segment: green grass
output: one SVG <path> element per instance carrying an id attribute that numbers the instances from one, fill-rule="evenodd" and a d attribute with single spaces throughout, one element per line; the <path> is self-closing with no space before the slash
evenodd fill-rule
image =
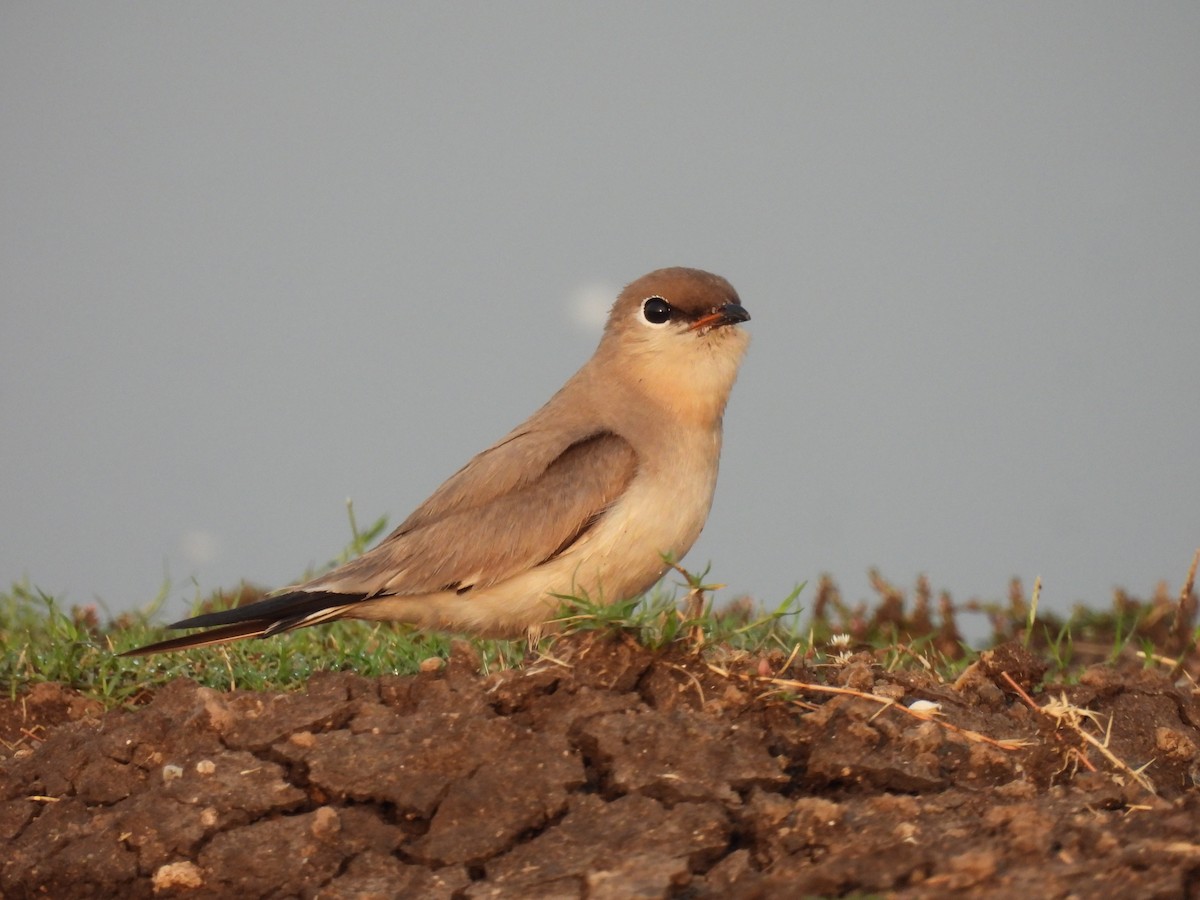
<path id="1" fill-rule="evenodd" d="M 258 640 L 244 640 L 218 646 L 139 657 L 120 657 L 120 653 L 163 638 L 163 629 L 157 622 L 161 598 L 144 609 L 101 624 L 92 608 L 64 608 L 54 598 L 25 584 L 18 584 L 0 596 L 0 690 L 12 699 L 23 686 L 40 681 L 61 682 L 112 705 L 131 701 L 175 679 L 185 677 L 217 689 L 287 690 L 299 688 L 317 670 L 352 671 L 366 676 L 414 674 L 427 658 L 449 658 L 454 640 L 465 640 L 488 672 L 522 665 L 530 651 L 524 640 L 484 640 L 418 631 L 408 626 L 388 623 L 339 622 Z M 649 646 L 660 647 L 700 630 L 706 643 L 749 650 L 784 649 L 799 639 L 789 626 L 798 611 L 790 609 L 795 594 L 773 612 L 751 620 L 739 612 L 715 616 L 706 607 L 691 617 L 681 614 L 672 593 L 657 590 L 643 599 L 605 607 L 582 599 L 565 598 L 558 631 L 612 630 L 629 632 Z M 193 613 L 236 606 L 242 595 L 221 592 L 194 602 Z M 553 634 L 542 639 L 542 646 L 552 653 Z"/>
<path id="2" fill-rule="evenodd" d="M 790 651 L 808 638 L 800 629 L 801 607 L 797 604 L 804 587 L 799 586 L 771 611 L 762 612 L 743 601 L 717 611 L 712 601 L 712 594 L 725 585 L 707 583 L 708 570 L 695 574 L 672 563 L 672 567 L 683 580 L 675 585 L 685 592 L 682 597 L 666 582 L 647 595 L 612 604 L 591 601 L 587 598 L 560 597 L 563 603 L 557 622 L 565 631 L 616 630 L 632 633 L 644 646 L 657 649 L 684 639 L 697 647 L 718 646 L 740 652 Z"/>
<path id="3" fill-rule="evenodd" d="M 264 640 L 247 640 L 211 648 L 126 658 L 118 654 L 165 637 L 159 614 L 170 591 L 166 584 L 157 597 L 140 609 L 102 623 L 94 607 L 65 607 L 59 601 L 25 582 L 0 595 L 0 692 L 14 698 L 23 686 L 41 681 L 61 682 L 112 705 L 133 701 L 181 676 L 218 689 L 288 690 L 298 688 L 317 670 L 349 670 L 368 676 L 415 673 L 424 659 L 449 656 L 452 636 L 421 633 L 402 625 L 346 622 L 299 631 Z M 517 642 L 474 640 L 470 642 L 487 670 L 518 665 L 526 648 Z M 386 518 L 380 518 L 362 531 L 348 503 L 351 541 L 327 566 L 332 567 L 363 553 L 386 529 Z M 235 590 L 195 596 L 191 614 L 227 608 L 261 597 L 264 592 L 245 586 Z"/>
<path id="4" fill-rule="evenodd" d="M 64 609 L 52 598 L 23 584 L 0 596 L 0 690 L 14 698 L 21 686 L 40 681 L 59 681 L 111 704 L 135 700 L 142 694 L 182 676 L 217 689 L 289 690 L 302 686 L 316 670 L 351 670 L 367 676 L 414 673 L 425 658 L 448 656 L 452 639 L 446 635 L 420 633 L 391 624 L 337 623 L 264 640 L 241 641 L 217 647 L 140 657 L 121 657 L 117 654 L 163 637 L 163 629 L 155 623 L 155 609 L 125 615 L 101 625 L 90 609 Z M 500 668 L 516 664 L 525 648 L 509 641 L 472 641 L 485 667 Z M 221 594 L 194 605 L 196 610 L 225 607 L 230 595 Z"/>
<path id="5" fill-rule="evenodd" d="M 555 634 L 594 630 L 627 633 L 652 649 L 680 643 L 709 654 L 775 656 L 817 665 L 866 651 L 884 668 L 920 667 L 950 681 L 978 655 L 960 639 L 956 618 L 963 610 L 986 615 L 993 631 L 985 646 L 1013 640 L 1049 662 L 1048 681 L 1070 681 L 1089 663 L 1116 664 L 1139 658 L 1147 664 L 1172 666 L 1176 678 L 1193 659 L 1197 638 L 1197 603 L 1190 578 L 1177 600 L 1161 588 L 1146 602 L 1117 591 L 1111 612 L 1079 608 L 1065 621 L 1037 610 L 1037 587 L 1030 599 L 1014 581 L 1007 602 L 954 604 L 944 592 L 936 600 L 923 577 L 909 594 L 871 573 L 878 598 L 872 603 L 846 604 L 829 578 L 822 579 L 807 609 L 800 608 L 803 586 L 765 612 L 747 600 L 735 600 L 716 611 L 711 598 L 720 585 L 707 583 L 708 570 L 696 575 L 676 566 L 676 574 L 645 597 L 610 605 L 564 596 L 559 619 L 539 648 L 552 657 Z M 416 673 L 424 660 L 449 657 L 454 640 L 466 640 L 486 672 L 521 666 L 531 655 L 525 641 L 483 640 L 420 632 L 405 625 L 341 622 L 268 638 L 142 657 L 120 657 L 119 653 L 163 638 L 159 612 L 169 592 L 167 586 L 145 608 L 102 622 L 93 607 L 69 607 L 25 582 L 0 595 L 0 696 L 16 697 L 29 683 L 57 681 L 111 705 L 135 702 L 172 680 L 185 677 L 216 689 L 289 690 L 300 688 L 318 670 L 348 670 L 367 676 Z M 245 587 L 194 598 L 192 613 L 221 609 L 263 596 L 260 590 Z M 386 527 L 382 519 L 360 533 L 351 511 L 352 541 L 331 566 L 362 552 Z"/>

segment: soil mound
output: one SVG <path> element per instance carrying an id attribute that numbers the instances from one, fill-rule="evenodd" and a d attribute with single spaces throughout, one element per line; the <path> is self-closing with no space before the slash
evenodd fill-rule
<path id="1" fill-rule="evenodd" d="M 925 897 L 1191 897 L 1200 887 L 1200 707 L 1192 693 L 1141 669 L 1093 668 L 1070 690 L 1035 696 L 1036 710 L 1021 695 L 1041 674 L 1019 647 L 1000 648 L 950 686 L 920 672 L 886 672 L 866 653 L 817 670 L 779 658 L 704 659 L 679 647 L 655 652 L 617 634 L 566 638 L 528 668 L 483 676 L 465 650 L 440 669 L 409 678 L 322 673 L 301 693 L 219 692 L 178 681 L 135 709 L 109 711 L 55 685 L 42 685 L 0 708 L 0 897 L 93 897 L 770 898 L 862 892 Z M 936 710 L 908 709 L 915 699 L 939 704 Z"/>

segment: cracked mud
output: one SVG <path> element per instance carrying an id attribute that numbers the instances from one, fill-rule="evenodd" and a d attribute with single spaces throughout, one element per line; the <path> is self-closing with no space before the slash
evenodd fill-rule
<path id="1" fill-rule="evenodd" d="M 1022 702 L 1011 686 L 1034 684 L 1041 673 L 1016 649 L 1000 650 L 953 687 L 912 671 L 887 674 L 864 653 L 841 666 L 814 670 L 771 658 L 712 666 L 680 649 L 653 652 L 620 637 L 574 637 L 555 646 L 556 661 L 483 677 L 465 652 L 437 672 L 369 680 L 347 673 L 319 674 L 302 694 L 223 693 L 178 681 L 136 709 L 108 711 L 56 685 L 38 685 L 0 710 L 0 897 L 99 897 L 764 898 L 861 892 L 913 897 L 1186 897 L 1200 888 L 1200 705 L 1191 693 L 1148 671 L 1093 668 L 1064 696 L 1099 717 L 1083 720 L 1102 748 Z M 941 704 L 935 719 L 919 719 L 898 708 L 920 698 Z M 795 684 L 825 685 L 877 697 L 803 689 Z"/>

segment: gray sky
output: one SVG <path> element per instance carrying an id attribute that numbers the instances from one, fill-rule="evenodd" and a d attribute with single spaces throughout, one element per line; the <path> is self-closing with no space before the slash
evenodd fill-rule
<path id="1" fill-rule="evenodd" d="M 1178 587 L 1200 537 L 1200 52 L 1200 6 L 1193 3 L 853 4 L 66 4 L 38 2 L 0 8 L 0 466 L 4 470 L 0 575 L 116 611 L 147 602 L 171 576 L 170 615 L 195 595 L 242 579 L 276 587 L 332 557 L 349 538 L 343 503 L 353 497 L 361 522 L 386 513 L 395 524 L 459 465 L 537 408 L 589 354 L 598 337 L 588 301 L 660 265 L 692 265 L 728 276 L 752 314 L 753 344 L 727 413 L 725 453 L 713 516 L 688 561 L 767 604 L 828 570 L 852 599 L 866 597 L 869 565 L 905 585 L 922 572 L 958 597 L 1003 597 L 1010 576 L 1043 577 L 1046 605 L 1107 604 L 1114 584 L 1145 594 L 1161 578 Z"/>

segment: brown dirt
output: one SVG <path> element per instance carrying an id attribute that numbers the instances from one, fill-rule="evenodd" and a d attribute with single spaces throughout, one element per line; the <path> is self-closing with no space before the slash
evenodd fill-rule
<path id="1" fill-rule="evenodd" d="M 1200 893 L 1200 705 L 1192 692 L 1139 669 L 1092 668 L 1064 697 L 1098 718 L 1053 718 L 1030 707 L 1018 693 L 1042 677 L 1037 661 L 1014 645 L 999 649 L 952 686 L 915 671 L 887 673 L 865 652 L 816 670 L 774 658 L 708 662 L 682 649 L 652 652 L 623 637 L 592 636 L 561 641 L 554 660 L 484 677 L 464 650 L 442 669 L 410 678 L 322 673 L 301 694 L 223 693 L 178 681 L 136 709 L 107 711 L 56 685 L 39 685 L 0 711 L 0 898 L 164 897 L 761 898 L 868 893 L 902 897 L 1188 897 Z M 940 703 L 940 716 L 922 720 L 903 709 L 918 698 Z M 1061 691 L 1033 695 L 1043 707 Z"/>

